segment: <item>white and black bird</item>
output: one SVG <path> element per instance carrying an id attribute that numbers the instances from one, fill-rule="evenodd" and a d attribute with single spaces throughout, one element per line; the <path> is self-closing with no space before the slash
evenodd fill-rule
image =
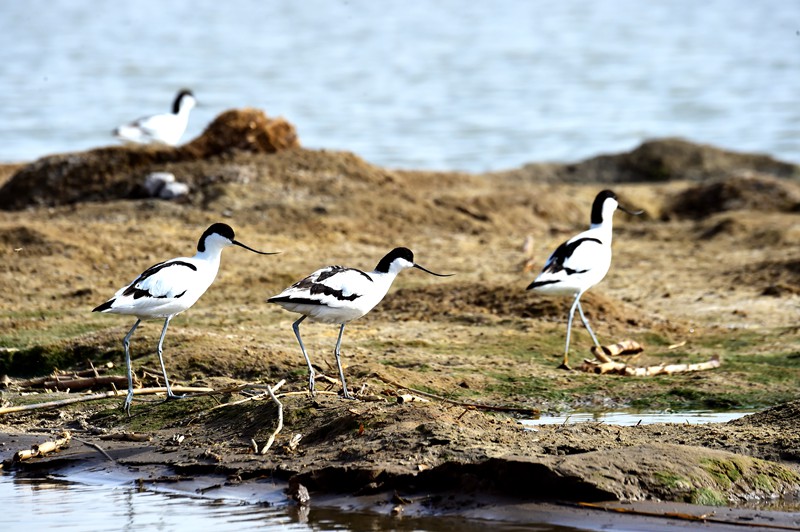
<path id="1" fill-rule="evenodd" d="M 140 118 L 128 124 L 120 126 L 114 130 L 113 134 L 123 141 L 146 144 L 151 143 L 159 143 L 171 146 L 177 145 L 187 128 L 190 113 L 197 103 L 193 94 L 190 90 L 182 89 L 178 93 L 174 100 L 171 113 L 158 114 Z"/>
<path id="2" fill-rule="evenodd" d="M 314 394 L 315 373 L 300 335 L 299 324 L 308 317 L 313 321 L 341 324 L 334 352 L 345 399 L 352 399 L 346 385 L 340 357 L 340 350 L 343 331 L 346 324 L 365 315 L 383 299 L 399 272 L 409 268 L 416 268 L 436 276 L 445 277 L 453 274 L 441 274 L 435 273 L 415 263 L 412 251 L 402 246 L 394 249 L 382 258 L 373 271 L 369 272 L 334 265 L 320 269 L 266 301 L 282 306 L 285 309 L 302 315 L 292 326 L 309 369 L 309 391 Z"/>
<path id="3" fill-rule="evenodd" d="M 580 298 L 583 293 L 600 282 L 608 272 L 611 263 L 612 225 L 613 214 L 617 208 L 629 214 L 638 215 L 644 211 L 632 211 L 620 206 L 614 191 L 603 190 L 596 196 L 592 207 L 590 228 L 561 244 L 548 258 L 540 274 L 527 288 L 544 294 L 555 295 L 574 296 L 574 301 L 569 312 L 566 337 L 566 343 L 562 367 L 568 369 L 568 358 L 571 327 L 576 308 L 595 345 L 599 343 L 586 318 L 580 304 Z"/>
<path id="4" fill-rule="evenodd" d="M 228 246 L 235 245 L 256 253 L 267 255 L 274 254 L 255 250 L 236 240 L 233 229 L 225 223 L 216 223 L 207 228 L 198 241 L 196 254 L 192 257 L 175 258 L 153 265 L 140 274 L 133 282 L 117 291 L 111 299 L 93 309 L 93 312 L 100 312 L 131 315 L 137 318 L 133 326 L 124 338 L 123 343 L 128 381 L 128 392 L 124 405 L 125 410 L 129 415 L 133 394 L 133 382 L 129 347 L 130 339 L 142 319 L 164 318 L 164 323 L 157 349 L 168 397 L 175 398 L 170 386 L 162 355 L 164 338 L 171 319 L 176 315 L 190 308 L 205 292 L 213 282 L 218 272 L 222 250 Z"/>

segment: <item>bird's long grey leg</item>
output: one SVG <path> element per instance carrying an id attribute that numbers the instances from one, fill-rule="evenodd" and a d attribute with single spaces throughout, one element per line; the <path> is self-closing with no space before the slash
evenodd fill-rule
<path id="1" fill-rule="evenodd" d="M 591 328 L 587 319 L 586 319 L 581 306 L 578 301 L 578 310 L 582 321 L 584 325 L 588 331 L 593 341 L 596 346 L 600 347 L 600 344 L 597 339 Z"/>
<path id="2" fill-rule="evenodd" d="M 130 418 L 130 409 L 133 397 L 133 380 L 130 354 L 129 350 L 130 338 L 140 323 L 142 319 L 137 319 L 133 326 L 124 338 L 123 340 L 123 344 L 125 356 L 126 368 L 128 383 L 128 392 L 124 404 L 124 410 Z"/>
<path id="3" fill-rule="evenodd" d="M 184 396 L 176 396 L 172 391 L 169 382 L 163 358 L 163 343 L 167 330 L 169 324 L 173 316 L 168 316 L 165 320 L 157 347 L 157 351 L 167 391 L 167 399 L 174 399 Z"/>
<path id="4" fill-rule="evenodd" d="M 292 327 L 301 348 L 302 353 L 307 363 L 309 374 L 309 390 L 313 397 L 315 393 L 315 372 L 312 366 L 309 356 L 308 356 L 304 345 L 300 335 L 299 326 L 302 321 L 307 317 L 303 315 L 298 320 L 293 323 Z"/>
<path id="5" fill-rule="evenodd" d="M 343 390 L 343 397 L 347 399 L 354 399 L 349 393 L 346 384 L 342 366 L 340 356 L 340 349 L 343 332 L 345 325 L 344 323 L 341 325 L 335 349 L 335 357 Z"/>
<path id="6" fill-rule="evenodd" d="M 569 345 L 570 343 L 571 328 L 576 308 L 579 307 L 579 300 L 580 294 L 577 294 L 569 312 L 568 323 L 566 338 L 566 342 L 564 356 L 562 364 L 560 367 L 564 369 L 570 369 L 568 362 Z"/>

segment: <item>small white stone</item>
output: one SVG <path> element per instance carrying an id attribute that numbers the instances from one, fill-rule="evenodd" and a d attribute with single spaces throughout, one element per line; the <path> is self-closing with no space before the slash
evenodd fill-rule
<path id="1" fill-rule="evenodd" d="M 179 182 L 170 182 L 165 184 L 157 196 L 162 199 L 173 199 L 187 195 L 189 192 L 189 187 L 187 184 Z"/>
<path id="2" fill-rule="evenodd" d="M 143 186 L 149 197 L 159 197 L 166 184 L 175 182 L 175 177 L 172 173 L 166 172 L 152 172 L 145 179 Z"/>

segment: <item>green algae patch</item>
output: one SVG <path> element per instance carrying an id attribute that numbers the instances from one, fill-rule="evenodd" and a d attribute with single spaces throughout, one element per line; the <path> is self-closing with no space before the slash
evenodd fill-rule
<path id="1" fill-rule="evenodd" d="M 709 459 L 701 460 L 701 466 L 714 480 L 718 485 L 726 489 L 729 488 L 743 477 L 743 472 L 747 466 L 744 461 L 735 458 L 730 460 L 725 460 Z"/>
<path id="2" fill-rule="evenodd" d="M 667 471 L 656 471 L 654 474 L 654 479 L 666 489 L 673 490 L 690 490 L 692 487 L 691 480 Z"/>
<path id="3" fill-rule="evenodd" d="M 800 486 L 800 474 L 788 466 L 755 458 L 725 453 L 727 457 L 700 457 L 692 475 L 692 486 L 688 493 L 684 495 L 683 500 L 694 504 L 727 505 L 738 500 L 766 499 L 796 494 Z"/>
<path id="4" fill-rule="evenodd" d="M 638 500 L 653 498 L 668 501 L 717 506 L 728 505 L 749 500 L 768 499 L 796 495 L 800 489 L 798 473 L 790 466 L 724 451 L 695 446 L 666 443 L 649 443 L 640 445 L 582 452 L 577 449 L 558 466 L 559 473 L 565 476 L 582 479 L 599 489 L 613 493 L 620 500 Z M 580 433 L 584 440 L 591 437 L 591 431 Z"/>
<path id="5" fill-rule="evenodd" d="M 710 506 L 726 506 L 728 502 L 727 498 L 721 493 L 713 489 L 701 487 L 692 490 L 686 501 L 694 504 Z"/>

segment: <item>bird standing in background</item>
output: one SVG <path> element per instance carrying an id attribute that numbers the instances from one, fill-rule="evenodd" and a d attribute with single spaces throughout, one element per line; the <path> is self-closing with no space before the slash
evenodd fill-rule
<path id="1" fill-rule="evenodd" d="M 235 240 L 234 230 L 225 223 L 216 223 L 207 228 L 197 243 L 197 253 L 192 257 L 174 258 L 151 266 L 138 276 L 133 282 L 117 291 L 111 299 L 93 309 L 92 311 L 136 316 L 137 320 L 123 340 L 128 382 L 128 393 L 123 407 L 129 416 L 133 393 L 133 382 L 129 347 L 130 339 L 142 319 L 164 318 L 164 324 L 158 344 L 157 351 L 169 399 L 178 397 L 171 390 L 162 354 L 164 337 L 171 319 L 176 315 L 188 309 L 200 298 L 213 282 L 219 269 L 221 253 L 224 248 L 235 245 L 259 254 L 269 255 L 274 253 L 260 252 Z"/>
<path id="2" fill-rule="evenodd" d="M 172 112 L 140 118 L 128 124 L 119 127 L 114 130 L 114 135 L 124 141 L 136 143 L 159 143 L 171 146 L 177 145 L 187 128 L 190 112 L 196 105 L 196 99 L 190 90 L 182 89 L 178 93 L 173 103 Z"/>
<path id="3" fill-rule="evenodd" d="M 580 304 L 580 298 L 584 292 L 598 283 L 605 277 L 611 264 L 612 222 L 613 214 L 617 208 L 631 215 L 639 215 L 644 211 L 632 211 L 620 206 L 614 191 L 603 190 L 596 196 L 592 207 L 590 228 L 561 244 L 548 258 L 541 272 L 527 289 L 550 295 L 569 295 L 575 298 L 569 312 L 565 351 L 561 368 L 569 369 L 568 360 L 571 327 L 576 308 L 595 345 L 600 345 L 585 316 Z"/>
<path id="4" fill-rule="evenodd" d="M 345 399 L 353 399 L 347 388 L 340 358 L 340 350 L 343 331 L 347 323 L 363 316 L 378 304 L 387 293 L 393 281 L 400 271 L 410 268 L 416 268 L 436 276 L 444 277 L 450 275 L 434 273 L 415 263 L 413 254 L 408 248 L 398 247 L 383 257 L 374 270 L 368 273 L 357 269 L 338 266 L 330 266 L 317 270 L 307 277 L 287 288 L 267 301 L 281 306 L 285 309 L 302 315 L 292 326 L 309 370 L 309 391 L 314 394 L 315 373 L 301 338 L 299 328 L 300 323 L 308 317 L 315 321 L 341 324 L 334 352 Z"/>

